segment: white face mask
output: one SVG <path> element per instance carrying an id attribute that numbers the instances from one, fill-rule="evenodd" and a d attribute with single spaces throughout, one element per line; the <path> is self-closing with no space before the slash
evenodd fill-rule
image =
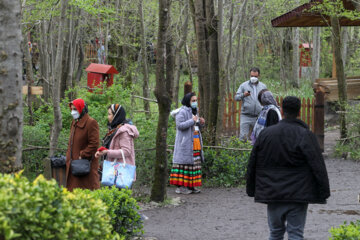
<path id="1" fill-rule="evenodd" d="M 75 110 L 73 110 L 72 109 L 71 114 L 74 119 L 78 119 L 80 116 L 79 112 Z"/>
<path id="2" fill-rule="evenodd" d="M 250 80 L 251 83 L 257 83 L 258 82 L 258 78 L 256 77 L 251 77 Z"/>

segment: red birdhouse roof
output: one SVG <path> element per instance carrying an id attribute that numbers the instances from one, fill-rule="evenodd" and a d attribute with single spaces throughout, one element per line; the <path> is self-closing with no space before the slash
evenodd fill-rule
<path id="1" fill-rule="evenodd" d="M 100 73 L 107 74 L 118 74 L 119 72 L 111 65 L 99 64 L 91 63 L 86 69 L 85 71 L 90 72 Z"/>

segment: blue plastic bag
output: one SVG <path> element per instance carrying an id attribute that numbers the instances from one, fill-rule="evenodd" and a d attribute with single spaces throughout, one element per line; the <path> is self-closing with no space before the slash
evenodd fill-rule
<path id="1" fill-rule="evenodd" d="M 125 187 L 131 188 L 132 184 L 134 180 L 136 170 L 136 166 L 132 165 L 126 163 L 125 157 L 123 151 L 121 151 L 123 160 L 123 164 L 115 160 L 114 162 L 108 161 L 109 160 L 104 160 L 103 165 L 103 170 L 102 175 L 101 184 L 107 186 L 111 186 L 116 185 L 116 187 L 121 188 L 127 188 Z"/>
<path id="2" fill-rule="evenodd" d="M 118 165 L 120 165 L 120 163 L 115 161 L 113 162 L 106 160 L 104 160 L 103 163 L 103 168 L 102 173 L 101 184 L 107 186 L 111 186 L 115 185 L 116 175 Z"/>
<path id="3" fill-rule="evenodd" d="M 117 168 L 116 187 L 121 188 L 127 188 L 125 187 L 131 188 L 132 184 L 134 180 L 136 170 L 136 166 L 124 163 L 123 165 L 121 162 Z"/>

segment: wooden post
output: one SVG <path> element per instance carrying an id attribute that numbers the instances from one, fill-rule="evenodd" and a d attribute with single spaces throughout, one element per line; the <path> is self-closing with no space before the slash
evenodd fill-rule
<path id="1" fill-rule="evenodd" d="M 306 122 L 305 116 L 306 112 L 306 105 L 305 98 L 302 98 L 302 102 L 301 106 L 302 110 L 301 113 L 301 117 L 302 121 Z"/>
<path id="2" fill-rule="evenodd" d="M 314 129 L 313 131 L 316 136 L 320 146 L 320 147 L 323 153 L 324 149 L 324 92 L 320 91 L 322 90 L 317 90 L 315 94 L 315 98 L 314 125 Z"/>
<path id="3" fill-rule="evenodd" d="M 308 124 L 309 128 L 311 127 L 310 123 L 311 125 L 310 117 L 311 111 L 310 111 L 311 109 L 310 98 L 307 98 L 307 102 L 306 107 L 307 108 L 306 111 L 306 123 Z"/>
<path id="4" fill-rule="evenodd" d="M 335 54 L 333 49 L 333 52 L 332 57 L 333 55 L 332 62 L 332 78 L 337 78 L 336 64 L 335 59 Z"/>

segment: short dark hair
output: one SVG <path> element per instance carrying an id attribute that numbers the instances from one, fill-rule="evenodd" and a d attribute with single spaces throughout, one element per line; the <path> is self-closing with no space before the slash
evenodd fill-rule
<path id="1" fill-rule="evenodd" d="M 294 96 L 288 96 L 284 98 L 282 103 L 282 107 L 285 118 L 296 118 L 298 115 L 301 108 L 301 102 L 299 98 Z"/>
<path id="2" fill-rule="evenodd" d="M 260 76 L 260 69 L 256 67 L 252 67 L 250 70 L 250 72 L 258 72 Z"/>

